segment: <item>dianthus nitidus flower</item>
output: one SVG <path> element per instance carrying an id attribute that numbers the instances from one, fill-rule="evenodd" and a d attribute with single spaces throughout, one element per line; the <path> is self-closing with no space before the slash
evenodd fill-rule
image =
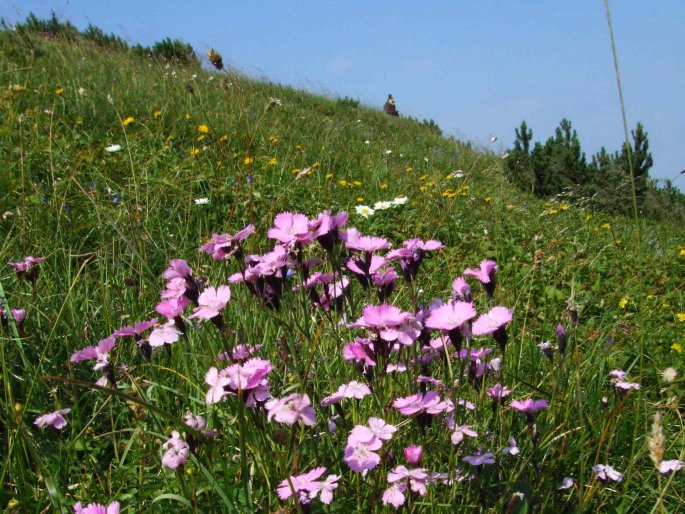
<path id="1" fill-rule="evenodd" d="M 189 446 L 186 442 L 180 439 L 180 435 L 177 431 L 173 431 L 171 439 L 163 444 L 163 449 L 165 453 L 162 459 L 162 464 L 169 469 L 175 469 L 178 467 L 183 465 L 189 456 L 190 451 Z"/>
<path id="2" fill-rule="evenodd" d="M 27 280 L 35 285 L 39 270 L 38 265 L 44 261 L 46 257 L 39 257 L 27 256 L 22 261 L 16 262 L 10 262 L 9 264 L 14 270 L 18 277 L 18 278 Z"/>
<path id="3" fill-rule="evenodd" d="M 115 501 L 105 506 L 101 504 L 93 503 L 88 504 L 85 508 L 82 505 L 80 501 L 73 505 L 74 514 L 119 514 L 120 510 L 120 506 L 119 502 Z"/>
<path id="4" fill-rule="evenodd" d="M 489 297 L 493 297 L 496 285 L 495 276 L 498 267 L 494 260 L 484 260 L 480 263 L 480 267 L 476 269 L 466 269 L 463 274 L 476 277 L 482 284 L 486 291 Z"/>
<path id="5" fill-rule="evenodd" d="M 45 414 L 41 416 L 34 421 L 34 424 L 40 428 L 44 428 L 46 426 L 51 426 L 56 429 L 60 429 L 67 425 L 67 422 L 63 415 L 69 413 L 71 409 L 69 408 L 65 408 L 51 413 Z"/>
<path id="6" fill-rule="evenodd" d="M 505 326 L 512 320 L 513 310 L 500 306 L 495 306 L 487 313 L 482 315 L 473 323 L 472 332 L 474 336 L 492 334 L 500 349 L 504 352 L 508 338 Z"/>
<path id="7" fill-rule="evenodd" d="M 494 458 L 494 454 L 489 452 L 487 453 L 464 457 L 463 460 L 464 461 L 475 467 L 477 467 L 488 464 L 493 464 L 496 462 Z"/>
<path id="8" fill-rule="evenodd" d="M 314 410 L 311 406 L 311 402 L 307 394 L 301 395 L 297 393 L 293 393 L 280 399 L 272 399 L 265 404 L 268 414 L 267 420 L 271 421 L 272 417 L 277 422 L 285 424 L 292 425 L 301 420 L 306 426 L 312 426 L 316 424 L 316 415 Z"/>
<path id="9" fill-rule="evenodd" d="M 592 467 L 593 472 L 594 472 L 599 480 L 605 484 L 612 482 L 619 482 L 623 479 L 623 474 L 619 472 L 610 465 L 599 464 Z"/>
<path id="10" fill-rule="evenodd" d="M 307 504 L 318 495 L 323 504 L 330 504 L 333 499 L 333 492 L 338 486 L 337 482 L 341 476 L 335 475 L 330 475 L 322 482 L 316 480 L 326 471 L 326 467 L 319 467 L 300 475 L 294 475 L 284 480 L 278 485 L 277 494 L 281 500 L 286 500 L 294 493 L 301 504 Z"/>

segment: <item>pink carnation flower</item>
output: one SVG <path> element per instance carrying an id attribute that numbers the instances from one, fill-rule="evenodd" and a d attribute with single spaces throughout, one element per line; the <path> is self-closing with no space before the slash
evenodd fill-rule
<path id="1" fill-rule="evenodd" d="M 474 438 L 479 435 L 473 430 L 471 425 L 455 425 L 451 436 L 451 440 L 453 444 L 458 445 L 463 441 L 465 436 L 468 436 Z"/>
<path id="2" fill-rule="evenodd" d="M 188 444 L 180 438 L 180 434 L 176 431 L 172 431 L 172 438 L 163 444 L 163 449 L 165 453 L 162 459 L 162 464 L 169 469 L 175 469 L 178 467 L 183 465 L 189 456 L 190 450 Z"/>
<path id="3" fill-rule="evenodd" d="M 67 425 L 67 422 L 63 415 L 69 413 L 71 409 L 69 408 L 65 408 L 51 413 L 45 414 L 37 418 L 33 423 L 40 428 L 44 428 L 46 426 L 51 426 L 56 429 L 61 429 Z"/>
<path id="4" fill-rule="evenodd" d="M 494 454 L 489 452 L 487 453 L 464 457 L 463 460 L 468 463 L 475 467 L 487 464 L 493 464 L 496 462 L 494 458 Z"/>
<path id="5" fill-rule="evenodd" d="M 523 400 L 515 400 L 511 402 L 509 406 L 514 409 L 520 412 L 532 415 L 543 409 L 548 407 L 548 403 L 545 399 L 538 400 L 528 399 Z"/>
<path id="6" fill-rule="evenodd" d="M 100 340 L 97 346 L 87 347 L 73 353 L 69 361 L 73 363 L 90 360 L 97 360 L 94 369 L 97 370 L 105 368 L 109 363 L 109 354 L 115 345 L 116 340 L 113 336 Z"/>
<path id="7" fill-rule="evenodd" d="M 90 503 L 85 507 L 82 506 L 81 502 L 77 502 L 73 507 L 75 514 L 119 514 L 120 510 L 120 506 L 119 502 L 115 501 L 108 504 L 110 505 L 105 506 L 101 504 L 94 503 Z"/>
<path id="8" fill-rule="evenodd" d="M 408 487 L 406 482 L 400 482 L 394 484 L 383 492 L 382 501 L 384 505 L 391 505 L 398 509 L 401 506 L 405 503 L 405 492 Z"/>
<path id="9" fill-rule="evenodd" d="M 620 482 L 624 476 L 610 465 L 599 464 L 592 467 L 592 469 L 595 473 L 598 479 L 604 483 L 615 482 Z"/>
<path id="10" fill-rule="evenodd" d="M 457 301 L 444 304 L 431 311 L 425 323 L 427 328 L 449 331 L 459 328 L 468 321 L 474 318 L 477 314 L 472 304 L 467 302 Z"/>
<path id="11" fill-rule="evenodd" d="M 668 474 L 679 471 L 685 464 L 683 461 L 677 460 L 667 460 L 660 463 L 658 468 L 660 473 L 664 474 Z"/>
<path id="12" fill-rule="evenodd" d="M 172 318 L 164 324 L 156 326 L 149 335 L 148 340 L 151 347 L 158 347 L 167 344 L 172 344 L 178 340 L 181 334 L 175 326 L 175 322 Z"/>
<path id="13" fill-rule="evenodd" d="M 285 424 L 292 425 L 301 420 L 306 426 L 312 426 L 316 424 L 315 413 L 308 395 L 301 395 L 297 393 L 293 393 L 280 399 L 273 399 L 267 402 L 265 406 L 268 411 L 267 421 L 271 421 L 272 417 L 277 422 Z"/>
<path id="14" fill-rule="evenodd" d="M 309 232 L 309 219 L 304 214 L 295 214 L 288 212 L 284 212 L 277 215 L 274 220 L 274 228 L 269 229 L 267 236 L 272 239 L 275 239 L 282 243 L 287 245 L 297 241 L 303 243 L 309 242 L 311 239 Z"/>
<path id="15" fill-rule="evenodd" d="M 482 315 L 473 323 L 472 332 L 474 336 L 492 334 L 512 320 L 513 310 L 500 306 L 495 306 L 487 313 Z"/>
<path id="16" fill-rule="evenodd" d="M 222 285 L 217 288 L 209 287 L 204 290 L 199 296 L 198 301 L 199 307 L 196 308 L 190 318 L 211 319 L 219 315 L 220 311 L 226 306 L 231 296 L 230 288 L 226 285 Z"/>

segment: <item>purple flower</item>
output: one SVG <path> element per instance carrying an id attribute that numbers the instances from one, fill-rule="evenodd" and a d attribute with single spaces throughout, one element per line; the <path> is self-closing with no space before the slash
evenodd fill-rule
<path id="1" fill-rule="evenodd" d="M 382 250 L 391 248 L 391 244 L 384 238 L 368 236 L 364 236 L 355 228 L 350 228 L 340 233 L 341 237 L 345 243 L 346 247 L 351 250 L 355 250 L 369 254 Z"/>
<path id="2" fill-rule="evenodd" d="M 532 415 L 545 408 L 547 408 L 548 404 L 546 400 L 542 399 L 540 400 L 526 399 L 524 400 L 515 400 L 511 402 L 509 406 L 514 409 L 520 412 Z"/>
<path id="3" fill-rule="evenodd" d="M 399 308 L 387 304 L 383 304 L 378 306 L 368 305 L 364 308 L 362 316 L 356 322 L 346 325 L 350 328 L 365 328 L 371 332 L 379 335 L 382 340 L 389 342 L 397 342 L 404 345 L 411 345 L 416 339 L 420 333 L 417 323 L 409 312 L 402 312 Z"/>
<path id="4" fill-rule="evenodd" d="M 567 338 L 563 325 L 561 323 L 556 326 L 557 346 L 562 357 L 564 355 L 566 350 Z"/>
<path id="5" fill-rule="evenodd" d="M 360 472 L 376 467 L 380 462 L 380 456 L 373 451 L 374 446 L 369 446 L 363 443 L 358 443 L 354 445 L 349 444 L 345 447 L 344 454 L 344 460 L 353 471 Z M 378 440 L 378 446 L 380 444 L 380 440 Z M 375 449 L 381 448 L 379 446 Z"/>
<path id="6" fill-rule="evenodd" d="M 492 398 L 501 402 L 508 396 L 513 392 L 506 387 L 498 383 L 492 387 L 487 389 L 487 394 Z"/>
<path id="7" fill-rule="evenodd" d="M 569 489 L 574 486 L 575 483 L 572 477 L 564 477 L 562 481 L 561 485 L 558 490 L 565 490 Z"/>
<path id="8" fill-rule="evenodd" d="M 170 280 L 176 278 L 181 278 L 192 277 L 192 270 L 184 259 L 170 259 L 170 267 L 164 271 L 163 276 L 165 279 Z"/>
<path id="9" fill-rule="evenodd" d="M 114 331 L 112 335 L 115 337 L 124 337 L 129 336 L 134 337 L 139 342 L 142 338 L 142 333 L 152 327 L 157 323 L 157 318 L 152 319 L 147 321 L 143 321 L 138 323 L 134 326 L 126 326 L 121 328 Z"/>
<path id="10" fill-rule="evenodd" d="M 268 411 L 268 415 L 267 419 L 269 422 L 273 418 L 280 423 L 292 425 L 301 420 L 306 426 L 312 426 L 316 424 L 315 413 L 308 395 L 301 395 L 297 393 L 293 393 L 280 399 L 273 399 L 267 402 L 265 406 Z"/>
<path id="11" fill-rule="evenodd" d="M 438 329 L 446 331 L 450 331 L 461 327 L 468 321 L 472 319 L 476 316 L 476 312 L 471 303 L 458 301 L 456 302 L 449 302 L 431 311 L 429 316 L 425 323 L 426 327 L 434 329 Z"/>
<path id="12" fill-rule="evenodd" d="M 190 301 L 184 296 L 181 297 L 173 298 L 160 302 L 156 307 L 156 311 L 160 314 L 170 319 L 173 319 L 182 316 L 184 310 Z"/>
<path id="13" fill-rule="evenodd" d="M 620 482 L 624 476 L 610 465 L 599 464 L 592 467 L 592 469 L 595 473 L 598 479 L 604 483 L 615 482 Z"/>
<path id="14" fill-rule="evenodd" d="M 325 481 L 320 484 L 317 491 L 312 491 L 310 497 L 315 497 L 317 493 L 322 503 L 328 505 L 332 502 L 333 498 L 333 494 L 334 490 L 338 488 L 337 480 L 341 479 L 339 475 L 328 475 Z"/>
<path id="15" fill-rule="evenodd" d="M 310 221 L 309 226 L 310 233 L 314 236 L 324 249 L 330 251 L 339 240 L 340 238 L 339 230 L 345 225 L 348 219 L 347 213 L 342 211 L 333 216 L 326 210 L 319 214 L 318 219 Z"/>
<path id="16" fill-rule="evenodd" d="M 119 514 L 120 510 L 120 506 L 119 502 L 115 501 L 105 506 L 101 504 L 93 503 L 88 504 L 85 508 L 82 506 L 81 502 L 77 502 L 73 507 L 75 514 Z"/>
<path id="17" fill-rule="evenodd" d="M 183 465 L 189 456 L 190 450 L 188 444 L 180 438 L 180 434 L 176 431 L 172 431 L 172 438 L 163 444 L 163 450 L 166 452 L 162 458 L 162 465 L 170 469 L 175 469 Z"/>
<path id="18" fill-rule="evenodd" d="M 34 422 L 35 425 L 40 428 L 44 428 L 46 426 L 51 426 L 56 429 L 61 429 L 68 424 L 63 415 L 69 413 L 71 409 L 67 408 L 50 413 L 45 414 L 37 418 Z"/>
<path id="19" fill-rule="evenodd" d="M 464 457 L 462 460 L 476 467 L 487 464 L 493 464 L 497 461 L 493 458 L 494 454 L 490 452 L 487 453 Z"/>
<path id="20" fill-rule="evenodd" d="M 492 334 L 500 349 L 504 351 L 508 339 L 506 330 L 504 327 L 512 320 L 513 310 L 500 306 L 495 306 L 487 313 L 482 315 L 473 323 L 472 332 L 474 336 Z"/>
<path id="21" fill-rule="evenodd" d="M 109 365 L 109 354 L 113 348 L 116 341 L 114 337 L 110 335 L 110 337 L 100 340 L 97 346 L 87 347 L 73 353 L 69 361 L 73 363 L 90 360 L 97 360 L 94 369 L 97 370 L 102 369 Z"/>

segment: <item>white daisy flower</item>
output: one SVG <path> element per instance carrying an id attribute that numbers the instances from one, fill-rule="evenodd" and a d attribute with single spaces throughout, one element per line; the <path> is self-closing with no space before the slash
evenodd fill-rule
<path id="1" fill-rule="evenodd" d="M 112 153 L 120 151 L 122 147 L 118 144 L 114 144 L 107 146 L 105 149 L 106 152 Z"/>
<path id="2" fill-rule="evenodd" d="M 403 197 L 397 197 L 391 202 L 393 206 L 397 206 L 402 205 L 408 202 L 408 198 L 405 196 Z"/>
<path id="3" fill-rule="evenodd" d="M 387 201 L 379 201 L 374 204 L 374 210 L 383 210 L 391 208 L 393 205 L 391 202 Z"/>
<path id="4" fill-rule="evenodd" d="M 366 218 L 373 215 L 375 211 L 371 207 L 364 205 L 359 205 L 355 207 L 356 212 L 363 217 Z"/>

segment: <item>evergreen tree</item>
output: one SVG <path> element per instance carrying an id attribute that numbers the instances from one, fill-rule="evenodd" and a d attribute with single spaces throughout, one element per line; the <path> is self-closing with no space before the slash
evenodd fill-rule
<path id="1" fill-rule="evenodd" d="M 638 199 L 643 199 L 647 188 L 647 184 L 649 176 L 649 170 L 653 165 L 653 160 L 649 148 L 649 143 L 647 135 L 642 124 L 638 122 L 636 129 L 630 132 L 634 143 L 630 149 L 630 162 L 625 144 L 620 153 L 616 153 L 616 161 L 618 166 L 626 176 L 630 176 L 630 167 L 629 163 L 632 163 L 632 168 L 636 192 Z"/>

